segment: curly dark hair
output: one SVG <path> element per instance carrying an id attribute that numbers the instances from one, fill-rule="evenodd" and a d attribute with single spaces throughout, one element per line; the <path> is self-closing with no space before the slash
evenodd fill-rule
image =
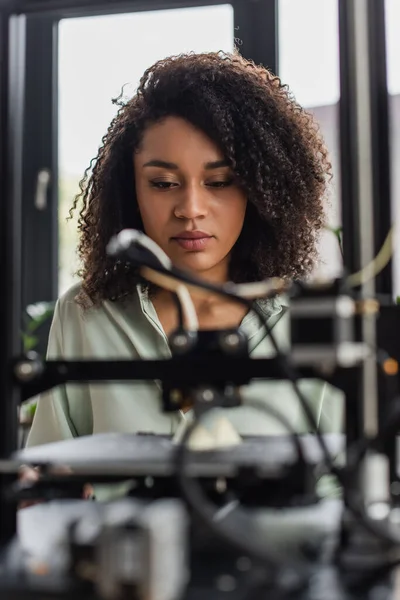
<path id="1" fill-rule="evenodd" d="M 72 211 L 83 201 L 79 219 L 80 242 L 77 250 L 83 265 L 79 274 L 82 280 L 82 290 L 95 305 L 104 299 L 117 300 L 130 295 L 139 279 L 136 270 L 125 264 L 115 263 L 106 255 L 106 246 L 111 237 L 124 228 L 143 229 L 135 194 L 133 155 L 139 148 L 146 127 L 168 116 L 179 116 L 201 130 L 219 146 L 249 199 L 242 232 L 232 252 L 229 278 L 236 282 L 257 281 L 268 277 L 301 278 L 311 271 L 317 257 L 316 242 L 324 221 L 324 202 L 331 173 L 331 167 L 324 143 L 312 116 L 299 106 L 285 85 L 266 69 L 236 54 L 218 52 L 201 54 L 190 53 L 161 60 L 147 70 L 142 77 L 136 94 L 129 101 L 115 100 L 120 107 L 102 140 L 102 145 L 80 183 L 81 192 L 75 199 Z"/>

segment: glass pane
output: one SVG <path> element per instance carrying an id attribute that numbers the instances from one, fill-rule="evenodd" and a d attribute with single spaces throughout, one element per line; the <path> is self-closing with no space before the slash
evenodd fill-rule
<path id="1" fill-rule="evenodd" d="M 61 21 L 59 31 L 59 227 L 60 235 L 59 258 L 59 294 L 63 293 L 75 280 L 74 274 L 77 268 L 76 249 L 77 242 L 76 221 L 66 221 L 74 196 L 79 190 L 78 184 L 92 157 L 96 156 L 101 139 L 117 110 L 110 100 L 118 97 L 124 84 L 124 94 L 133 93 L 143 72 L 157 60 L 168 56 L 190 51 L 233 51 L 234 45 L 233 9 L 229 3 L 225 5 L 70 19 Z"/>
<path id="2" fill-rule="evenodd" d="M 327 146 L 332 164 L 334 177 L 331 187 L 331 197 L 327 211 L 327 226 L 335 229 L 341 226 L 340 201 L 340 152 L 338 103 L 340 95 L 339 58 L 338 7 L 337 0 L 279 0 L 279 74 L 283 82 L 288 85 L 299 103 L 313 114 L 319 124 Z M 334 276 L 340 272 L 342 263 L 340 248 L 337 238 L 331 231 L 327 230 L 322 234 L 320 247 L 321 263 L 317 272 L 326 276 Z"/>
<path id="3" fill-rule="evenodd" d="M 387 75 L 389 98 L 389 110 L 391 142 L 391 164 L 392 186 L 392 200 L 393 218 L 396 225 L 396 232 L 395 239 L 398 240 L 400 235 L 400 171 L 398 167 L 400 163 L 400 70 L 398 65 L 400 53 L 400 2 L 397 0 L 386 0 L 385 6 L 386 12 L 386 32 L 387 54 Z M 394 253 L 394 262 L 393 285 L 395 296 L 400 296 L 400 249 L 398 243 Z"/>

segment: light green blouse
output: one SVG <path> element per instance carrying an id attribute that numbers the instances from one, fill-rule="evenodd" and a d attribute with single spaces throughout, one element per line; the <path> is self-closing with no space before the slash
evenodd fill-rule
<path id="1" fill-rule="evenodd" d="M 151 381 L 138 382 L 118 382 L 63 385 L 41 395 L 27 444 L 31 446 L 87 435 L 108 432 L 150 432 L 160 434 L 174 434 L 184 419 L 190 418 L 190 413 L 162 414 L 159 383 Z M 49 337 L 48 359 L 168 359 L 171 355 L 167 339 L 151 301 L 139 286 L 133 298 L 126 304 L 104 301 L 101 307 L 82 309 L 75 300 L 80 286 L 74 286 L 57 303 Z M 258 380 L 243 389 L 244 406 L 233 409 L 225 409 L 224 413 L 240 434 L 265 435 L 284 433 L 283 428 L 275 420 L 246 405 L 252 399 L 269 403 L 281 411 L 299 433 L 308 432 L 308 426 L 297 398 L 288 382 Z M 322 432 L 337 432 L 342 430 L 343 399 L 339 391 L 322 382 L 315 380 L 303 380 L 300 385 L 310 403 Z M 266 357 L 274 355 L 271 343 L 262 330 L 255 314 L 249 312 L 242 321 L 241 328 L 248 335 L 252 357 Z M 276 300 L 260 303 L 282 349 L 288 349 L 288 312 L 283 310 L 280 302 Z"/>

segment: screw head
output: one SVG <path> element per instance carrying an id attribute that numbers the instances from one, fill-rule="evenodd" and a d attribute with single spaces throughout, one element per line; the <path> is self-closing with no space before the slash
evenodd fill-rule
<path id="1" fill-rule="evenodd" d="M 211 402 L 214 398 L 214 392 L 210 389 L 205 389 L 202 393 L 202 399 L 207 402 Z"/>
<path id="2" fill-rule="evenodd" d="M 17 377 L 20 381 L 29 381 L 34 376 L 35 370 L 34 372 L 34 367 L 32 363 L 25 361 L 18 363 L 15 368 L 15 373 Z"/>
<path id="3" fill-rule="evenodd" d="M 240 340 L 239 335 L 235 333 L 231 333 L 227 335 L 226 335 L 224 339 L 226 345 L 232 348 L 235 348 L 239 346 Z"/>
<path id="4" fill-rule="evenodd" d="M 182 334 L 177 334 L 172 338 L 172 343 L 175 347 L 179 348 L 183 348 L 187 347 L 188 343 L 188 339 L 186 335 Z"/>
<path id="5" fill-rule="evenodd" d="M 182 400 L 182 394 L 180 390 L 178 389 L 172 389 L 170 393 L 170 398 L 171 402 L 175 404 L 179 404 Z"/>

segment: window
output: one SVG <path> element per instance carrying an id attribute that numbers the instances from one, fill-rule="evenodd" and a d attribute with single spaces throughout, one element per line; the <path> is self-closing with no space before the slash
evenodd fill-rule
<path id="1" fill-rule="evenodd" d="M 392 186 L 392 211 L 393 219 L 396 224 L 396 234 L 395 239 L 399 239 L 400 231 L 400 172 L 398 166 L 400 162 L 400 71 L 398 67 L 398 59 L 400 55 L 400 40 L 399 36 L 400 20 L 400 3 L 396 0 L 385 0 L 386 20 L 387 70 L 387 77 L 389 97 L 389 112 L 391 141 L 391 164 Z M 394 270 L 393 275 L 393 291 L 396 296 L 400 296 L 400 249 L 397 244 L 394 255 L 393 266 Z"/>
<path id="2" fill-rule="evenodd" d="M 63 293 L 75 280 L 75 273 L 78 266 L 76 255 L 77 238 L 76 219 L 66 220 L 75 195 L 79 190 L 78 183 L 92 158 L 96 156 L 98 147 L 105 132 L 117 109 L 110 101 L 119 95 L 125 84 L 124 94 L 133 93 L 142 73 L 157 60 L 167 56 L 188 51 L 198 52 L 223 50 L 232 52 L 234 43 L 234 26 L 232 5 L 222 5 L 81 18 L 62 20 L 59 25 L 59 246 L 59 294 Z"/>
<path id="3" fill-rule="evenodd" d="M 340 96 L 338 11 L 337 0 L 302 0 L 298 2 L 291 0 L 279 0 L 279 75 L 284 84 L 288 84 L 296 99 L 302 106 L 314 114 L 325 140 L 333 167 L 334 177 L 331 190 L 331 197 L 327 211 L 327 226 L 334 229 L 339 228 L 341 223 L 340 206 L 340 185 L 339 122 L 338 102 Z M 342 259 L 338 240 L 332 232 L 327 229 L 321 236 L 320 251 L 321 263 L 317 273 L 326 276 L 334 276 L 341 272 Z"/>

